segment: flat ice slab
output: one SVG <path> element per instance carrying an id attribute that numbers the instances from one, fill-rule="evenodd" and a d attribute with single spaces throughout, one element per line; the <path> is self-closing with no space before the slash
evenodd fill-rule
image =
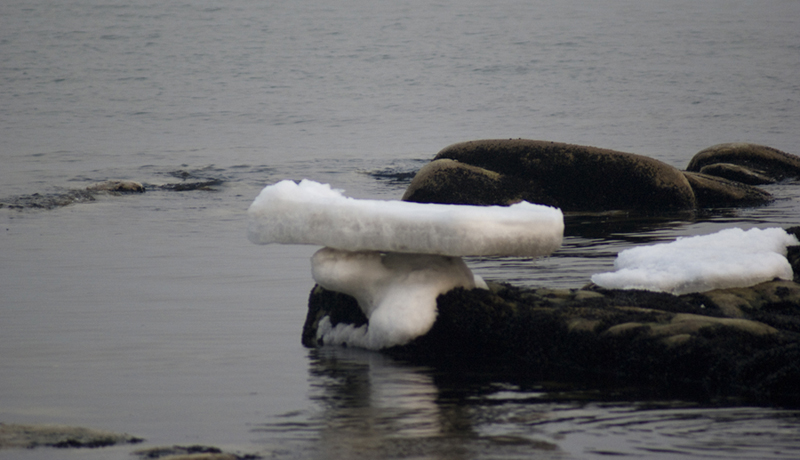
<path id="1" fill-rule="evenodd" d="M 677 295 L 727 288 L 752 286 L 776 278 L 791 280 L 794 274 L 786 257 L 788 245 L 798 245 L 798 239 L 779 228 L 760 229 L 756 228 L 745 231 L 739 228 L 731 228 L 707 235 L 679 238 L 675 242 L 633 248 L 620 252 L 614 264 L 615 272 L 592 275 L 591 281 L 602 287 L 612 289 L 637 289 L 671 293 Z"/>
<path id="2" fill-rule="evenodd" d="M 352 251 L 365 250 L 457 256 L 541 256 L 550 254 L 560 247 L 564 230 L 563 215 L 559 209 L 522 202 L 508 207 L 425 204 L 399 201 L 359 200 L 346 197 L 328 185 L 306 180 L 297 183 L 286 180 L 264 188 L 249 208 L 248 238 L 254 243 L 311 244 Z"/>

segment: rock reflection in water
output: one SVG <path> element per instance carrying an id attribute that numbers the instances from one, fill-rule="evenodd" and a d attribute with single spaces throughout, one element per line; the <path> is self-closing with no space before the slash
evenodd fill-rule
<path id="1" fill-rule="evenodd" d="M 253 428 L 271 458 L 357 459 L 364 458 L 467 459 L 506 459 L 527 458 L 548 459 L 605 458 L 609 455 L 637 458 L 797 458 L 800 454 L 800 411 L 771 408 L 741 407 L 706 407 L 679 401 L 632 401 L 628 394 L 594 388 L 576 388 L 543 383 L 521 385 L 509 383 L 482 372 L 467 375 L 405 364 L 376 352 L 335 347 L 325 347 L 310 351 L 310 382 L 312 407 L 282 415 Z"/>
<path id="2" fill-rule="evenodd" d="M 435 382 L 433 369 L 406 365 L 376 352 L 334 347 L 311 350 L 310 384 L 312 393 L 310 399 L 318 405 L 310 410 L 285 414 L 274 422 L 258 426 L 253 432 L 264 434 L 274 457 L 339 459 L 370 458 L 411 458 L 444 459 L 491 458 L 497 454 L 503 458 L 514 458 L 536 454 L 536 458 L 562 458 L 555 444 L 537 438 L 506 433 L 480 434 L 474 427 L 474 416 L 471 407 L 443 397 Z"/>

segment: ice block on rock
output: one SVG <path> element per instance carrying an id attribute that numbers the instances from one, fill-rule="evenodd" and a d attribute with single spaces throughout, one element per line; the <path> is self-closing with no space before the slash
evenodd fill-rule
<path id="1" fill-rule="evenodd" d="M 306 180 L 297 183 L 286 180 L 264 188 L 249 208 L 248 236 L 253 243 L 311 244 L 352 251 L 372 250 L 376 251 L 433 254 L 456 256 L 539 256 L 548 255 L 560 247 L 564 230 L 563 215 L 559 209 L 522 202 L 506 207 L 426 204 L 397 201 L 361 200 L 346 197 L 328 185 Z"/>

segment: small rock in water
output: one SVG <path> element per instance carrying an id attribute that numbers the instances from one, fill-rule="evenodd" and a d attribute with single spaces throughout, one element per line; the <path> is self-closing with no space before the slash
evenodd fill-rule
<path id="1" fill-rule="evenodd" d="M 39 447 L 72 448 L 91 448 L 106 447 L 119 444 L 134 443 L 139 443 L 144 440 L 127 434 L 120 434 L 106 431 L 77 427 L 54 425 L 33 425 L 11 424 L 0 424 L 0 449 L 24 448 L 29 449 Z"/>
<path id="2" fill-rule="evenodd" d="M 145 193 L 145 187 L 139 182 L 128 180 L 108 180 L 102 182 L 96 183 L 87 187 L 86 190 L 91 191 L 103 191 L 117 193 Z"/>
<path id="3" fill-rule="evenodd" d="M 161 447 L 139 450 L 132 453 L 142 459 L 184 460 L 254 460 L 261 459 L 261 456 L 253 454 L 247 454 L 241 455 L 230 453 L 225 453 L 221 449 L 211 446 L 193 445 L 195 446 L 181 446 Z"/>

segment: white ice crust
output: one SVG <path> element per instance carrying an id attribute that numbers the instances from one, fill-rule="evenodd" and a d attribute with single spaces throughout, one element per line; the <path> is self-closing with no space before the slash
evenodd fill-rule
<path id="1" fill-rule="evenodd" d="M 254 243 L 311 244 L 352 251 L 366 250 L 432 254 L 455 256 L 539 256 L 548 255 L 560 247 L 564 230 L 563 213 L 556 208 L 522 202 L 508 207 L 426 204 L 397 201 L 361 200 L 345 197 L 329 185 L 306 180 L 297 183 L 287 180 L 264 188 L 249 208 L 248 238 Z"/>
<path id="2" fill-rule="evenodd" d="M 613 289 L 637 289 L 671 293 L 677 295 L 727 288 L 752 286 L 776 278 L 791 280 L 794 274 L 786 257 L 788 245 L 798 245 L 798 239 L 779 228 L 753 229 L 745 231 L 739 228 L 731 228 L 707 235 L 679 238 L 675 242 L 633 248 L 620 252 L 614 264 L 615 272 L 592 275 L 591 281 L 602 287 Z"/>
<path id="3" fill-rule="evenodd" d="M 460 257 L 421 254 L 383 253 L 375 251 L 346 251 L 323 247 L 312 258 L 312 273 L 316 282 L 327 289 L 353 296 L 368 319 L 368 324 L 360 327 L 342 324 L 333 327 L 326 316 L 320 323 L 317 332 L 317 338 L 322 340 L 324 344 L 343 344 L 371 349 L 378 349 L 404 344 L 417 337 L 427 333 L 435 321 L 437 312 L 436 297 L 457 287 L 467 288 L 486 287 L 482 279 L 475 277 Z"/>

